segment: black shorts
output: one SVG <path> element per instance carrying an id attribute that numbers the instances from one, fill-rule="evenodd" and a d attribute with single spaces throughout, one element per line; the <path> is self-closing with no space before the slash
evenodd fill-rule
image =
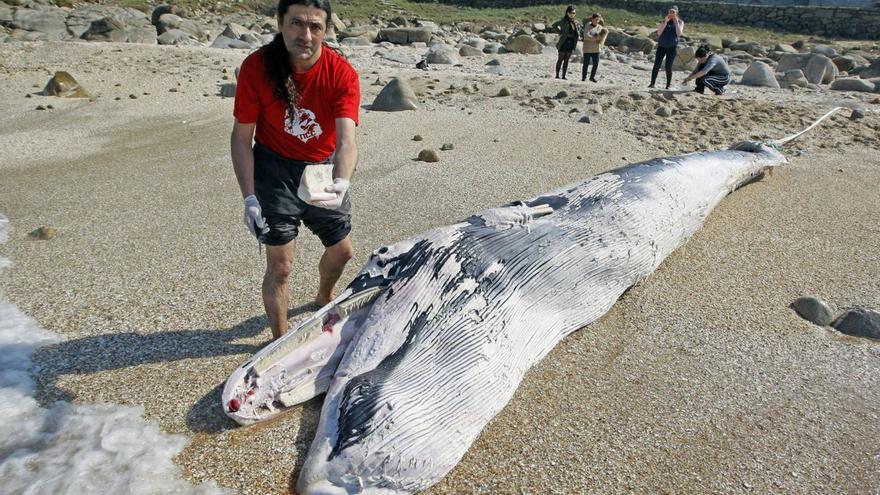
<path id="1" fill-rule="evenodd" d="M 333 210 L 310 205 L 299 198 L 297 192 L 303 171 L 308 162 L 290 160 L 257 143 L 254 147 L 254 176 L 255 194 L 260 203 L 269 230 L 259 238 L 261 243 L 268 245 L 285 245 L 297 237 L 301 221 L 311 231 L 318 236 L 325 247 L 329 247 L 343 240 L 351 232 L 350 200 L 347 192 L 340 208 Z"/>

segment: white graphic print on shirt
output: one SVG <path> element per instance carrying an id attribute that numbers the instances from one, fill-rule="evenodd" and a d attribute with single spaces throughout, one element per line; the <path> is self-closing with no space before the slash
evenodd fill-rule
<path id="1" fill-rule="evenodd" d="M 294 109 L 295 115 L 291 117 L 291 110 L 289 106 L 285 113 L 284 129 L 288 133 L 298 138 L 305 144 L 309 139 L 319 137 L 322 133 L 322 128 L 315 118 L 315 114 L 310 109 Z"/>

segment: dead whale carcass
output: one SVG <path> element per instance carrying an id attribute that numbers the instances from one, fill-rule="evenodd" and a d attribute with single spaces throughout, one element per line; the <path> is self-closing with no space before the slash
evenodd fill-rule
<path id="1" fill-rule="evenodd" d="M 430 231 L 423 236 L 379 249 L 342 295 L 299 328 L 259 354 L 228 380 L 224 394 L 225 411 L 241 422 L 255 421 L 328 388 L 318 430 L 298 482 L 299 493 L 412 493 L 436 483 L 454 467 L 484 427 L 509 401 L 526 372 L 565 336 L 602 316 L 625 290 L 654 271 L 664 258 L 699 229 L 707 215 L 727 194 L 786 160 L 775 148 L 745 142 L 728 150 L 690 154 L 633 164 L 521 203 L 486 211 L 459 224 Z"/>

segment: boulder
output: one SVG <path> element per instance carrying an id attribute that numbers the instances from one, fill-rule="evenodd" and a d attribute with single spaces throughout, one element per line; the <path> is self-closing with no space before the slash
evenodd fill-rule
<path id="1" fill-rule="evenodd" d="M 171 30 L 177 30 L 189 33 L 193 39 L 200 41 L 207 41 L 208 37 L 207 31 L 199 24 L 192 20 L 182 18 L 174 14 L 163 14 L 159 19 L 157 30 L 160 35 Z M 160 44 L 167 44 L 159 40 Z"/>
<path id="2" fill-rule="evenodd" d="M 431 47 L 425 57 L 425 60 L 430 64 L 444 64 L 455 65 L 460 63 L 460 59 L 458 57 L 458 51 L 452 45 L 439 44 Z"/>
<path id="3" fill-rule="evenodd" d="M 814 55 L 810 54 L 785 54 L 780 57 L 777 66 L 777 72 L 783 73 L 790 70 L 799 69 L 804 70 L 808 61 Z"/>
<path id="4" fill-rule="evenodd" d="M 802 70 L 800 69 L 794 69 L 784 72 L 784 78 L 785 82 L 790 86 L 807 87 L 808 82 Z"/>
<path id="5" fill-rule="evenodd" d="M 432 28 L 424 27 L 417 27 L 415 28 L 388 28 L 379 30 L 377 37 L 379 41 L 388 41 L 395 44 L 401 45 L 416 42 L 423 42 L 428 43 L 431 39 L 433 32 Z"/>
<path id="6" fill-rule="evenodd" d="M 859 77 L 865 79 L 869 79 L 873 78 L 880 77 L 880 57 L 870 64 L 870 65 L 859 72 Z"/>
<path id="7" fill-rule="evenodd" d="M 236 40 L 240 40 L 243 34 L 250 32 L 249 30 L 243 26 L 234 22 L 226 23 L 226 26 L 220 35 L 229 38 Z"/>
<path id="8" fill-rule="evenodd" d="M 64 40 L 72 38 L 65 23 L 66 15 L 61 9 L 53 8 L 37 9 L 19 8 L 14 11 L 12 21 L 9 27 L 22 30 L 35 32 L 45 34 L 45 39 L 52 40 Z"/>
<path id="9" fill-rule="evenodd" d="M 815 84 L 828 84 L 833 81 L 839 71 L 832 61 L 824 55 L 815 54 L 810 57 L 804 70 L 804 73 L 808 81 Z"/>
<path id="10" fill-rule="evenodd" d="M 799 51 L 792 46 L 788 44 L 779 43 L 774 46 L 772 50 L 778 52 L 793 54 L 799 53 L 797 52 Z"/>
<path id="11" fill-rule="evenodd" d="M 743 41 L 741 42 L 736 42 L 731 44 L 728 48 L 733 51 L 743 51 L 748 53 L 754 56 L 763 56 L 766 54 L 766 50 L 759 43 L 753 42 Z"/>
<path id="12" fill-rule="evenodd" d="M 342 40 L 340 44 L 347 46 L 368 46 L 372 44 L 369 39 L 363 36 L 357 36 L 355 37 L 347 37 Z"/>
<path id="13" fill-rule="evenodd" d="M 120 21 L 113 17 L 104 17 L 104 18 L 93 21 L 87 31 L 82 34 L 81 38 L 88 41 L 123 42 L 127 40 L 126 26 Z"/>
<path id="14" fill-rule="evenodd" d="M 190 34 L 184 31 L 176 29 L 173 29 L 166 31 L 157 37 L 157 40 L 160 45 L 200 45 L 200 43 Z"/>
<path id="15" fill-rule="evenodd" d="M 850 56 L 837 56 L 832 58 L 832 62 L 836 65 L 839 71 L 844 71 L 848 72 L 857 67 L 857 62 L 855 58 Z"/>
<path id="16" fill-rule="evenodd" d="M 512 39 L 505 44 L 504 48 L 509 52 L 524 54 L 540 54 L 542 51 L 543 45 L 529 35 L 521 35 Z"/>
<path id="17" fill-rule="evenodd" d="M 722 40 L 719 36 L 711 35 L 701 35 L 700 39 L 702 43 L 708 45 L 711 49 L 715 51 L 719 51 L 724 48 Z"/>
<path id="18" fill-rule="evenodd" d="M 629 48 L 630 52 L 639 51 L 645 54 L 649 53 L 654 49 L 655 43 L 654 41 L 647 37 L 641 36 L 633 36 L 626 38 L 622 41 L 621 45 Z"/>
<path id="19" fill-rule="evenodd" d="M 696 49 L 692 46 L 681 46 L 677 51 L 677 55 L 674 61 L 673 66 L 676 68 L 689 71 L 694 69 L 696 66 L 695 53 Z"/>
<path id="20" fill-rule="evenodd" d="M 383 88 L 376 97 L 371 105 L 370 110 L 391 112 L 409 110 L 416 110 L 418 107 L 418 101 L 414 91 L 405 80 L 398 77 L 393 77 Z"/>
<path id="21" fill-rule="evenodd" d="M 832 58 L 838 55 L 838 52 L 833 48 L 829 46 L 825 45 L 816 45 L 810 50 L 814 53 L 823 55 L 827 57 Z"/>
<path id="22" fill-rule="evenodd" d="M 340 40 L 351 37 L 362 37 L 371 42 L 377 42 L 379 30 L 376 26 L 354 26 L 338 32 L 336 37 Z"/>
<path id="23" fill-rule="evenodd" d="M 463 40 L 462 43 L 477 49 L 481 51 L 485 48 L 486 44 L 486 40 L 482 38 L 478 37 L 470 37 Z"/>
<path id="24" fill-rule="evenodd" d="M 744 85 L 752 86 L 776 88 L 780 87 L 774 75 L 773 69 L 767 64 L 756 60 L 755 62 L 751 63 L 742 76 L 740 83 Z"/>
<path id="25" fill-rule="evenodd" d="M 830 85 L 830 89 L 834 90 L 843 91 L 867 92 L 869 93 L 874 92 L 875 86 L 873 82 L 863 79 L 851 78 L 835 79 Z"/>
<path id="26" fill-rule="evenodd" d="M 475 57 L 482 56 L 483 54 L 482 50 L 469 45 L 461 45 L 459 49 L 459 55 L 466 57 Z"/>
<path id="27" fill-rule="evenodd" d="M 211 48 L 226 49 L 249 49 L 253 46 L 251 44 L 242 40 L 236 39 L 231 38 L 223 35 L 218 35 L 215 39 L 210 46 Z"/>
<path id="28" fill-rule="evenodd" d="M 624 40 L 630 36 L 623 32 L 619 30 L 615 29 L 609 29 L 607 35 L 605 44 L 608 46 L 619 46 Z"/>
<path id="29" fill-rule="evenodd" d="M 483 52 L 487 54 L 495 54 L 504 53 L 507 51 L 504 46 L 499 43 L 495 42 L 490 42 L 483 48 Z"/>

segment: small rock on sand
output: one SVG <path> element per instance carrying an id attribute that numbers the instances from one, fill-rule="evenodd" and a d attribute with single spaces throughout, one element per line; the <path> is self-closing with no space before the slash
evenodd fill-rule
<path id="1" fill-rule="evenodd" d="M 68 97 L 72 98 L 81 97 L 89 97 L 88 93 L 71 74 L 65 71 L 57 71 L 44 88 L 43 93 L 48 96 Z"/>
<path id="2" fill-rule="evenodd" d="M 412 140 L 415 141 L 422 141 L 423 139 L 423 137 L 421 135 L 417 134 L 413 136 Z"/>
<path id="3" fill-rule="evenodd" d="M 834 313 L 830 306 L 823 300 L 810 296 L 803 296 L 791 303 L 790 307 L 800 316 L 804 319 L 820 326 L 827 326 L 834 320 Z"/>
<path id="4" fill-rule="evenodd" d="M 454 150 L 454 144 L 452 143 L 443 143 L 441 146 L 440 150 L 443 151 L 447 151 Z"/>
<path id="5" fill-rule="evenodd" d="M 431 149 L 422 149 L 419 153 L 417 160 L 427 162 L 438 162 L 440 158 L 439 159 L 439 154 L 437 150 Z"/>
<path id="6" fill-rule="evenodd" d="M 49 226 L 42 226 L 29 233 L 29 236 L 35 239 L 40 240 L 49 240 L 53 239 L 56 235 L 56 231 L 53 227 Z"/>
<path id="7" fill-rule="evenodd" d="M 880 312 L 864 308 L 857 307 L 847 311 L 832 323 L 832 327 L 841 332 L 849 335 L 861 337 L 866 337 L 874 339 L 880 339 Z"/>
<path id="8" fill-rule="evenodd" d="M 393 111 L 416 110 L 418 107 L 418 101 L 414 92 L 410 85 L 404 80 L 398 77 L 393 77 L 375 98 L 370 108 L 372 110 L 393 112 Z"/>
<path id="9" fill-rule="evenodd" d="M 510 90 L 506 87 L 502 87 L 499 91 L 497 95 L 497 96 L 502 97 L 506 97 L 511 95 L 511 94 Z"/>
<path id="10" fill-rule="evenodd" d="M 671 108 L 667 106 L 660 106 L 655 113 L 655 114 L 662 117 L 668 117 L 672 116 L 673 112 Z"/>

